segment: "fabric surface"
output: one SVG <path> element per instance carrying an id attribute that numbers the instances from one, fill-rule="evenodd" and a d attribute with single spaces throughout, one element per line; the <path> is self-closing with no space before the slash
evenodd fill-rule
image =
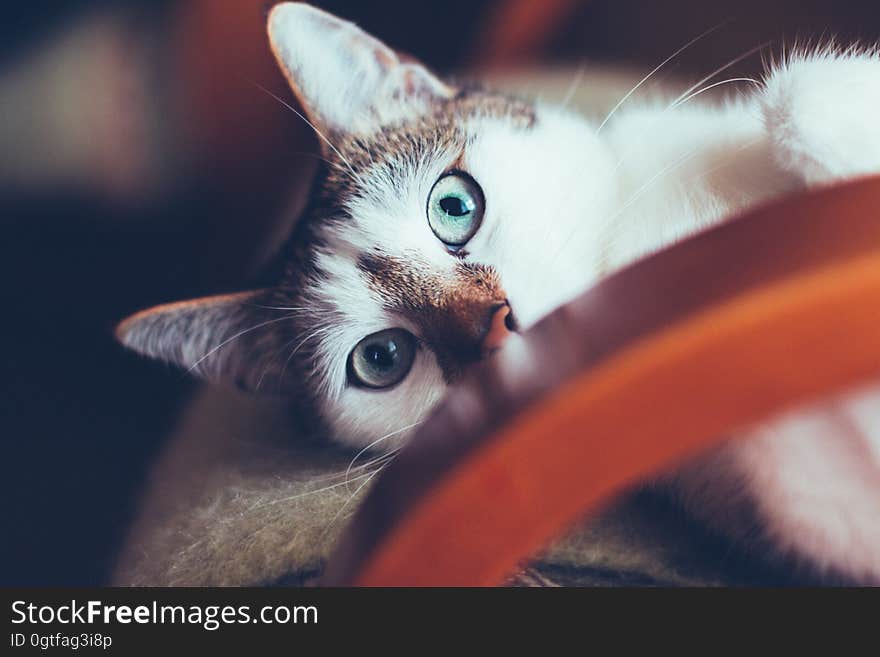
<path id="1" fill-rule="evenodd" d="M 317 581 L 327 557 L 378 467 L 373 456 L 362 456 L 347 470 L 356 454 L 324 444 L 310 444 L 295 437 L 292 418 L 283 402 L 256 400 L 231 392 L 207 388 L 190 408 L 153 471 L 140 511 L 117 568 L 114 584 L 164 586 L 308 585 Z M 645 490 L 627 495 L 555 543 L 510 579 L 511 586 L 776 585 L 802 583 L 787 566 L 771 567 L 758 555 L 745 555 L 703 530 L 659 493 Z"/>

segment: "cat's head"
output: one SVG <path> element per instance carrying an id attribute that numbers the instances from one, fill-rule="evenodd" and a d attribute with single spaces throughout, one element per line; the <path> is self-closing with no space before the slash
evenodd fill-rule
<path id="1" fill-rule="evenodd" d="M 285 252 L 286 271 L 275 286 L 257 291 L 170 304 L 143 311 L 120 324 L 118 337 L 136 351 L 175 363 L 212 380 L 233 380 L 250 390 L 281 391 L 306 402 L 332 437 L 353 445 L 387 447 L 401 443 L 466 367 L 497 348 L 509 334 L 527 326 L 581 289 L 589 279 L 594 250 L 590 237 L 607 212 L 612 164 L 589 124 L 566 112 L 483 91 L 449 86 L 418 63 L 403 61 L 394 51 L 348 22 L 298 2 L 275 6 L 268 19 L 271 46 L 310 122 L 320 134 L 326 163 L 313 197 Z"/>

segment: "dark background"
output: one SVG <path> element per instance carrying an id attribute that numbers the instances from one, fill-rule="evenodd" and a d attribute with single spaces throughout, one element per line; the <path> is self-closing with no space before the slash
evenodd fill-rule
<path id="1" fill-rule="evenodd" d="M 0 585 L 91 585 L 105 582 L 149 464 L 195 386 L 183 374 L 125 353 L 112 340 L 112 326 L 128 313 L 157 302 L 247 287 L 287 230 L 292 216 L 283 213 L 291 183 L 307 178 L 315 142 L 304 127 L 253 86 L 252 81 L 284 94 L 264 42 L 262 27 L 268 3 L 226 0 L 81 2 L 22 2 L 6 6 L 0 26 L 0 91 L 27 80 L 27 63 L 52 49 L 75 25 L 109 12 L 122 18 L 126 40 L 146 44 L 145 64 L 131 79 L 143 86 L 149 107 L 118 105 L 115 112 L 138 111 L 148 114 L 154 141 L 164 144 L 143 168 L 149 175 L 123 186 L 76 178 L 30 176 L 27 186 L 0 179 L 0 257 L 3 365 L 0 392 L 2 567 Z M 880 3 L 808 0 L 713 2 L 695 0 L 538 2 L 560 14 L 516 32 L 509 2 L 477 0 L 417 3 L 390 1 L 320 3 L 444 72 L 488 65 L 611 63 L 650 69 L 699 33 L 730 18 L 730 22 L 682 54 L 667 70 L 683 76 L 700 76 L 769 38 L 781 42 L 833 36 L 875 42 L 880 34 Z M 36 125 L 32 147 L 52 151 L 49 132 Z M 730 75 L 760 72 L 760 57 L 749 58 Z M 24 156 L 19 142 L 18 150 L 0 151 L 0 162 L 12 166 Z M 101 85 L 85 94 L 88 101 L 101 100 Z M 39 107 L 50 107 L 55 100 L 51 88 Z"/>

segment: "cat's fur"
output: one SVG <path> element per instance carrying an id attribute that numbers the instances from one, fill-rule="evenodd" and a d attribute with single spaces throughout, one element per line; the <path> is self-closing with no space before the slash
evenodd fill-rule
<path id="1" fill-rule="evenodd" d="M 247 388 L 287 392 L 316 423 L 315 430 L 356 447 L 391 448 L 403 443 L 473 357 L 481 335 L 471 320 L 506 299 L 523 329 L 612 270 L 756 202 L 791 191 L 880 170 L 880 57 L 875 50 L 826 49 L 789 55 L 747 94 L 721 105 L 702 105 L 700 99 L 621 108 L 602 126 L 561 109 L 446 84 L 418 64 L 401 61 L 395 53 L 354 26 L 303 4 L 283 3 L 271 12 L 268 29 L 273 49 L 308 117 L 322 136 L 327 163 L 311 203 L 290 244 L 285 275 L 270 289 L 159 307 L 134 316 L 119 326 L 120 339 L 140 352 L 175 362 L 214 380 L 235 380 Z M 791 552 L 813 566 L 864 581 L 880 581 L 880 396 L 870 391 L 777 421 L 681 470 L 668 479 L 689 508 L 719 529 L 742 540 L 760 534 L 782 552 Z M 466 171 L 482 187 L 486 204 L 482 226 L 460 252 L 452 253 L 433 234 L 426 221 L 426 200 L 434 182 L 448 170 Z M 419 337 L 418 352 L 409 375 L 395 387 L 378 390 L 351 385 L 348 356 L 365 335 L 392 327 L 403 327 Z"/>

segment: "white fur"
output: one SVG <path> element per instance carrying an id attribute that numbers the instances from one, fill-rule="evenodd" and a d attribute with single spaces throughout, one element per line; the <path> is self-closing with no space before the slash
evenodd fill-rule
<path id="1" fill-rule="evenodd" d="M 602 221 L 613 209 L 618 192 L 611 174 L 614 162 L 610 149 L 596 138 L 594 129 L 577 116 L 551 107 L 541 107 L 537 125 L 530 131 L 513 131 L 502 121 L 483 118 L 468 127 L 474 136 L 464 155 L 465 167 L 482 186 L 486 197 L 486 213 L 480 230 L 467 245 L 473 261 L 493 266 L 501 275 L 503 284 L 519 322 L 526 328 L 549 311 L 573 297 L 601 273 L 597 267 L 599 247 L 594 238 Z"/>
<path id="2" fill-rule="evenodd" d="M 880 59 L 875 52 L 829 51 L 794 54 L 768 72 L 763 85 L 721 106 L 700 104 L 702 98 L 674 106 L 668 102 L 622 110 L 601 129 L 581 118 L 551 107 L 539 107 L 535 127 L 518 131 L 505 119 L 475 116 L 465 127 L 470 139 L 463 153 L 438 151 L 417 162 L 404 163 L 404 173 L 391 179 L 377 169 L 369 174 L 370 190 L 349 205 L 353 221 L 332 225 L 325 232 L 326 248 L 318 260 L 328 277 L 311 292 L 314 302 L 332 310 L 321 330 L 319 368 L 324 410 L 341 440 L 363 447 L 395 431 L 380 447 L 399 445 L 444 393 L 443 379 L 434 356 L 423 347 L 407 380 L 386 391 L 364 390 L 345 385 L 345 360 L 353 347 L 364 335 L 405 321 L 388 313 L 355 265 L 358 254 L 370 250 L 408 259 L 439 274 L 451 273 L 456 260 L 434 237 L 425 218 L 425 200 L 434 181 L 458 157 L 483 190 L 487 204 L 483 225 L 467 246 L 469 260 L 496 268 L 518 319 L 526 327 L 609 272 L 761 200 L 793 190 L 880 170 Z M 868 581 L 880 581 L 880 391 L 870 390 L 775 420 L 680 471 L 675 484 L 688 506 L 723 532 L 742 538 L 753 533 L 755 521 L 780 552 L 792 553 L 816 566 Z M 391 51 L 355 28 L 302 5 L 284 5 L 273 11 L 270 30 L 275 48 L 315 116 L 332 128 L 365 133 L 393 117 L 394 121 L 425 108 L 399 94 L 404 70 Z M 444 89 L 418 68 L 425 89 Z"/>

